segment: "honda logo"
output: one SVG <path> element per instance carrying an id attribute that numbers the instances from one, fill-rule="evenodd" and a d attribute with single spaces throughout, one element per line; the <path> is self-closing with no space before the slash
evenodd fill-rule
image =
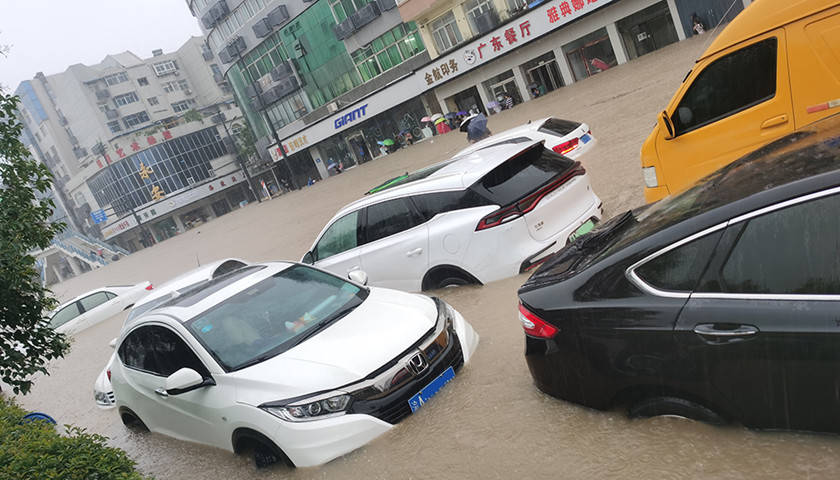
<path id="1" fill-rule="evenodd" d="M 421 351 L 410 358 L 407 365 L 409 369 L 415 376 L 419 375 L 425 371 L 429 367 L 428 362 L 425 356 Z"/>

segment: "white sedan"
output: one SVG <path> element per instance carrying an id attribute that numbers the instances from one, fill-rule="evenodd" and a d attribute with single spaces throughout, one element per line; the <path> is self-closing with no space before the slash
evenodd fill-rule
<path id="1" fill-rule="evenodd" d="M 359 284 L 306 265 L 276 262 L 246 266 L 183 294 L 141 316 L 121 333 L 111 375 L 118 410 L 124 423 L 185 440 L 206 444 L 233 452 L 253 451 L 258 466 L 281 460 L 298 467 L 320 465 L 357 448 L 384 433 L 432 398 L 469 360 L 478 345 L 478 335 L 457 311 L 441 300 L 392 290 L 365 287 L 362 271 L 352 274 Z M 441 414 L 453 415 L 455 410 L 441 410 Z"/>
<path id="2" fill-rule="evenodd" d="M 50 317 L 49 323 L 52 328 L 61 333 L 72 335 L 99 323 L 131 307 L 140 299 L 146 295 L 154 288 L 150 282 L 146 281 L 132 286 L 108 286 L 85 293 L 61 305 Z"/>
<path id="3" fill-rule="evenodd" d="M 455 155 L 455 157 L 466 155 L 499 143 L 513 139 L 543 141 L 546 148 L 572 159 L 576 159 L 588 151 L 596 144 L 596 140 L 587 124 L 575 121 L 565 120 L 550 117 L 534 121 L 530 121 L 526 124 L 498 133 L 469 146 Z"/>

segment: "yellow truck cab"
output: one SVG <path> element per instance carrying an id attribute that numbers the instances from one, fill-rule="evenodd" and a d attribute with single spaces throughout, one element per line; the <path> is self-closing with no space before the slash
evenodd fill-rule
<path id="1" fill-rule="evenodd" d="M 804 126 L 840 111 L 840 0 L 755 0 L 726 27 L 697 61 L 663 112 L 658 115 L 657 124 L 642 146 L 641 157 L 646 202 L 652 202 L 685 189 L 706 175 L 735 160 L 744 154 Z"/>

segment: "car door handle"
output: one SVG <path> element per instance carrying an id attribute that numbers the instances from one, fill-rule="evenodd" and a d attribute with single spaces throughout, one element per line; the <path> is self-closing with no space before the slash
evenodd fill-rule
<path id="1" fill-rule="evenodd" d="M 168 397 L 169 395 L 165 389 L 163 388 L 158 388 L 154 390 L 156 394 L 162 397 Z"/>
<path id="2" fill-rule="evenodd" d="M 761 125 L 760 129 L 765 129 L 770 128 L 784 124 L 788 122 L 788 118 L 786 114 L 781 115 L 777 116 L 764 121 Z"/>
<path id="3" fill-rule="evenodd" d="M 422 253 L 423 251 L 423 249 L 418 247 L 418 248 L 411 250 L 406 253 L 406 256 L 410 257 L 418 255 Z"/>
<path id="4" fill-rule="evenodd" d="M 703 336 L 721 337 L 725 338 L 746 337 L 752 336 L 758 334 L 759 330 L 755 327 L 750 325 L 739 325 L 735 328 L 719 328 L 719 326 L 727 325 L 728 326 L 732 326 L 732 324 L 697 324 L 693 331 L 697 334 Z"/>

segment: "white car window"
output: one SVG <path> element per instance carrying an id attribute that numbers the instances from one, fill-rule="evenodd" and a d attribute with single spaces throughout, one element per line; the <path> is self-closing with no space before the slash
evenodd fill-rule
<path id="1" fill-rule="evenodd" d="M 334 222 L 325 232 L 316 246 L 314 252 L 316 260 L 321 260 L 353 248 L 358 246 L 357 228 L 358 222 L 358 211 L 348 214 Z"/>
<path id="2" fill-rule="evenodd" d="M 79 301 L 86 312 L 90 311 L 109 300 L 108 294 L 105 292 L 98 292 L 83 298 Z"/>
<path id="3" fill-rule="evenodd" d="M 80 315 L 79 307 L 77 301 L 60 310 L 51 318 L 50 323 L 51 328 L 57 328 L 66 323 L 72 320 Z"/>

